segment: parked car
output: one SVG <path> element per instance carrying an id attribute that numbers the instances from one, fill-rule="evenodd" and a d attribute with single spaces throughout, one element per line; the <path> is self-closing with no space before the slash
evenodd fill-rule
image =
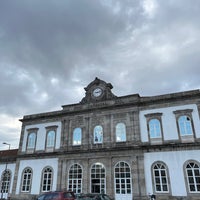
<path id="1" fill-rule="evenodd" d="M 37 197 L 37 200 L 74 200 L 76 199 L 74 193 L 71 191 L 55 191 L 53 192 L 49 192 L 42 194 Z"/>
<path id="2" fill-rule="evenodd" d="M 81 195 L 77 196 L 77 200 L 112 200 L 108 195 L 104 194 L 79 194 Z"/>

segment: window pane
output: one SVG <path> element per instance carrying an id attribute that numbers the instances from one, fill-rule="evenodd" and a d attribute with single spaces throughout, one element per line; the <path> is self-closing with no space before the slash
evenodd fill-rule
<path id="1" fill-rule="evenodd" d="M 91 169 L 91 191 L 92 193 L 96 193 L 105 192 L 105 181 L 106 183 L 105 179 L 106 175 L 105 174 L 105 170 L 104 166 L 100 163 L 97 163 L 93 165 Z"/>
<path id="2" fill-rule="evenodd" d="M 197 177 L 195 178 L 196 184 L 200 184 L 200 177 Z"/>
<path id="3" fill-rule="evenodd" d="M 73 165 L 72 165 L 69 171 L 68 187 L 69 190 L 73 188 L 73 191 L 77 194 L 81 193 L 82 191 L 82 169 L 80 165 L 76 164 L 75 164 Z"/>
<path id="4" fill-rule="evenodd" d="M 149 130 L 150 138 L 160 138 L 161 136 L 161 132 L 160 121 L 157 119 L 151 119 L 149 122 Z"/>
<path id="5" fill-rule="evenodd" d="M 53 177 L 52 173 L 53 173 L 51 168 L 47 167 L 49 168 L 45 168 L 42 175 L 42 190 L 43 192 L 50 191 L 52 187 L 52 177 Z"/>
<path id="6" fill-rule="evenodd" d="M 117 142 L 121 142 L 126 141 L 126 128 L 124 123 L 118 123 L 116 126 L 116 140 Z"/>
<path id="7" fill-rule="evenodd" d="M 199 168 L 198 170 L 194 170 L 195 177 L 196 176 L 200 176 L 200 173 Z"/>
<path id="8" fill-rule="evenodd" d="M 25 192 L 29 192 L 30 191 L 30 187 L 32 175 L 32 170 L 29 168 L 28 168 L 24 170 L 22 177 L 22 191 Z"/>
<path id="9" fill-rule="evenodd" d="M 161 186 L 160 185 L 156 185 L 156 191 L 159 191 L 157 192 L 161 191 Z"/>
<path id="10" fill-rule="evenodd" d="M 192 170 L 187 170 L 188 174 L 188 176 L 193 176 Z"/>
<path id="11" fill-rule="evenodd" d="M 53 131 L 49 131 L 47 134 L 47 147 L 54 147 L 55 139 L 55 131 L 51 130 Z"/>
<path id="12" fill-rule="evenodd" d="M 190 184 L 190 191 L 194 192 L 195 190 L 195 186 L 192 184 Z"/>
<path id="13" fill-rule="evenodd" d="M 161 170 L 161 176 L 165 176 L 165 172 L 166 174 L 165 170 Z"/>
<path id="14" fill-rule="evenodd" d="M 158 163 L 156 164 L 155 164 L 153 168 L 154 172 L 153 175 L 154 173 L 154 180 L 155 188 L 157 192 L 168 192 L 168 186 L 167 171 L 165 165 L 161 164 L 162 163 Z"/>
<path id="15" fill-rule="evenodd" d="M 190 192 L 199 192 L 200 178 L 200 172 L 199 174 L 200 170 L 199 165 L 195 164 L 197 163 L 192 162 L 190 163 L 186 166 L 187 178 L 188 183 Z"/>
<path id="16" fill-rule="evenodd" d="M 167 183 L 167 182 L 166 178 L 162 178 L 162 182 L 163 184 Z"/>
<path id="17" fill-rule="evenodd" d="M 179 116 L 178 123 L 181 136 L 182 135 L 192 135 L 193 133 L 191 122 L 191 119 L 187 116 L 181 116 L 180 118 Z"/>
<path id="18" fill-rule="evenodd" d="M 82 129 L 80 128 L 75 128 L 73 132 L 73 145 L 80 145 L 81 144 L 82 136 Z"/>
<path id="19" fill-rule="evenodd" d="M 167 185 L 163 185 L 163 191 L 168 191 Z"/>
<path id="20" fill-rule="evenodd" d="M 130 168 L 128 164 L 124 162 L 119 162 L 115 167 L 115 185 L 116 191 L 114 192 L 121 194 L 130 194 L 131 192 L 131 177 Z"/>
<path id="21" fill-rule="evenodd" d="M 34 148 L 35 147 L 36 133 L 30 133 L 28 136 L 28 141 L 27 148 Z"/>
<path id="22" fill-rule="evenodd" d="M 2 175 L 1 180 L 1 193 L 8 193 L 9 192 L 10 184 L 11 176 L 11 172 L 9 170 L 5 170 Z"/>
<path id="23" fill-rule="evenodd" d="M 94 131 L 94 143 L 102 143 L 103 141 L 103 130 L 102 126 L 98 125 L 99 126 L 95 126 Z"/>

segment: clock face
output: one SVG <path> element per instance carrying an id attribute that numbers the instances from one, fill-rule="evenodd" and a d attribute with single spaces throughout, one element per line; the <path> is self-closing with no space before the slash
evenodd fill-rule
<path id="1" fill-rule="evenodd" d="M 101 96 L 102 92 L 102 89 L 101 88 L 97 88 L 95 89 L 94 89 L 92 93 L 94 97 L 97 97 Z"/>

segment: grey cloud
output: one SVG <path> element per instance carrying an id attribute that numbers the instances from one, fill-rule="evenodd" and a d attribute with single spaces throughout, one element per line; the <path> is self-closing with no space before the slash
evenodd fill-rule
<path id="1" fill-rule="evenodd" d="M 145 0 L 102 0 L 98 1 L 90 0 L 17 0 L 0 0 L 0 7 L 0 95 L 0 115 L 21 118 L 23 115 L 61 109 L 61 105 L 80 102 L 84 95 L 84 89 L 96 76 L 114 85 L 113 91 L 117 96 L 138 93 L 142 95 L 153 95 L 199 88 L 199 63 L 200 41 L 199 37 L 200 27 L 199 17 L 200 13 L 200 2 L 196 0 L 189 1 L 183 0 L 175 0 L 164 1 L 152 0 L 147 3 L 155 3 L 155 10 L 150 6 L 145 14 L 144 5 Z M 18 132 L 18 128 L 9 131 L 9 126 L 3 127 L 3 122 L 0 126 L 4 132 Z"/>
<path id="2" fill-rule="evenodd" d="M 13 71 L 13 76 L 1 78 L 10 79 L 9 83 L 5 80 L 2 88 L 4 96 L 1 100 L 2 103 L 7 100 L 12 105 L 18 104 L 18 109 L 11 110 L 6 108 L 8 112 L 17 112 L 22 109 L 24 105 L 35 106 L 34 110 L 37 111 L 36 105 L 40 105 L 36 99 L 40 98 L 40 93 L 45 92 L 48 94 L 48 105 L 52 105 L 56 97 L 56 92 L 50 94 L 49 81 L 54 76 L 58 78 L 61 84 L 65 81 L 72 85 L 76 84 L 69 79 L 74 76 L 75 70 L 80 71 L 79 76 L 83 73 L 87 75 L 89 70 L 90 75 L 90 81 L 98 74 L 103 76 L 106 70 L 98 69 L 101 64 L 103 69 L 106 62 L 104 58 L 104 50 L 115 44 L 118 38 L 123 37 L 127 23 L 125 19 L 127 16 L 121 13 L 114 13 L 111 7 L 98 1 L 74 1 L 70 0 L 66 1 L 25 1 L 1 1 L 0 12 L 1 37 L 0 56 L 2 62 L 7 64 Z M 20 82 L 19 77 L 14 77 L 14 72 L 21 73 L 21 70 L 25 72 L 29 78 Z M 127 10 L 127 5 L 120 4 L 121 10 Z M 57 88 L 57 93 L 61 94 L 63 89 Z M 11 94 L 16 94 L 14 99 L 10 98 Z M 2 70 L 5 70 L 5 65 L 2 63 Z M 33 90 L 37 87 L 37 92 Z M 73 86 L 70 88 L 73 90 Z"/>
<path id="3" fill-rule="evenodd" d="M 19 64 L 25 68 L 31 67 L 32 68 L 36 67 L 44 74 L 58 73 L 63 74 L 62 71 L 66 71 L 66 75 L 71 74 L 71 68 L 83 58 L 86 60 L 98 60 L 100 56 L 97 56 L 100 49 L 112 43 L 124 28 L 125 24 L 119 17 L 115 16 L 104 6 L 98 1 L 71 1 L 17 1 L 13 2 L 9 1 L 3 6 L 1 6 L 0 17 L 3 31 L 3 35 L 1 38 L 2 48 L 0 49 L 1 55 L 1 59 L 5 59 Z M 116 23 L 116 17 L 118 18 Z"/>

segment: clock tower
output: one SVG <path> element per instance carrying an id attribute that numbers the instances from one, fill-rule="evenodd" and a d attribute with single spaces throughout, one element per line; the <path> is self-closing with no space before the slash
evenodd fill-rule
<path id="1" fill-rule="evenodd" d="M 106 83 L 105 81 L 101 80 L 100 79 L 96 77 L 94 81 L 91 82 L 88 86 L 84 88 L 86 92 L 85 95 L 85 96 L 81 101 L 80 103 L 85 103 L 96 102 L 101 101 L 110 100 L 117 97 L 112 93 L 111 89 L 114 87 L 110 84 L 112 83 Z"/>

